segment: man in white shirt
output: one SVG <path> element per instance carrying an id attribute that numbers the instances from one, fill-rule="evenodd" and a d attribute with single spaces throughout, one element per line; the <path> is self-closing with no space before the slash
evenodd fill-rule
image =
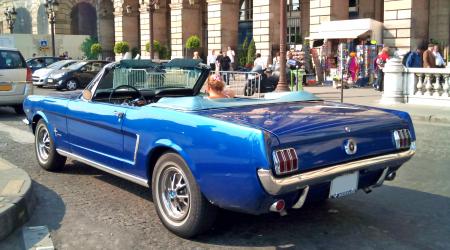
<path id="1" fill-rule="evenodd" d="M 215 50 L 213 49 L 209 55 L 208 54 L 207 60 L 207 64 L 210 65 L 212 71 L 216 70 L 215 69 L 216 61 L 217 58 Z"/>
<path id="2" fill-rule="evenodd" d="M 267 68 L 267 64 L 265 60 L 262 58 L 260 53 L 256 53 L 256 58 L 254 62 L 254 67 L 258 67 L 257 66 L 261 67 L 261 70 L 265 70 Z"/>
<path id="3" fill-rule="evenodd" d="M 441 68 L 445 67 L 445 63 L 443 58 L 439 52 L 439 47 L 438 45 L 434 45 L 433 52 L 433 53 L 435 57 L 435 61 L 436 67 Z"/>
<path id="4" fill-rule="evenodd" d="M 235 51 L 230 48 L 232 47 L 228 46 L 227 51 L 227 56 L 230 58 L 231 62 L 231 71 L 234 71 L 236 69 L 235 62 Z"/>

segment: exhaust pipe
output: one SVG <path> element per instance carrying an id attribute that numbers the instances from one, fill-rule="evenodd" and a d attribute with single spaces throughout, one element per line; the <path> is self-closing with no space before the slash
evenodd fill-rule
<path id="1" fill-rule="evenodd" d="M 396 176 L 396 172 L 392 172 L 388 174 L 385 178 L 385 180 L 390 181 L 394 180 Z"/>

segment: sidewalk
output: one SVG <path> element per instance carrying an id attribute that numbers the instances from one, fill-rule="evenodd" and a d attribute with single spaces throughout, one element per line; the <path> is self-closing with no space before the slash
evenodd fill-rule
<path id="1" fill-rule="evenodd" d="M 32 184 L 30 177 L 25 171 L 0 158 L 0 240 L 4 239 L 8 235 L 17 228 L 21 226 L 29 219 L 34 208 L 36 201 L 31 188 Z"/>
<path id="2" fill-rule="evenodd" d="M 348 89 L 344 89 L 344 103 L 348 103 L 361 105 L 372 106 L 390 109 L 394 109 L 408 112 L 412 118 L 414 120 L 445 123 L 450 123 L 450 108 L 448 107 L 430 106 L 426 105 L 400 104 L 394 104 L 390 105 L 386 104 L 380 104 L 381 97 L 382 93 L 374 90 L 371 88 L 352 88 Z M 304 87 L 305 90 L 314 94 L 320 98 L 329 101 L 333 101 L 340 102 L 341 90 L 328 86 L 314 86 L 310 87 Z"/>

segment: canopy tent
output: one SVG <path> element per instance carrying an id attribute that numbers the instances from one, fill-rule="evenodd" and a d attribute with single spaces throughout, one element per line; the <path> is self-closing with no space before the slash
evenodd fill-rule
<path id="1" fill-rule="evenodd" d="M 383 24 L 375 20 L 366 18 L 368 19 L 359 19 L 336 21 L 332 21 L 320 24 L 317 33 L 311 33 L 311 35 L 308 39 L 312 40 L 325 39 L 354 39 L 359 37 L 362 38 L 369 38 L 369 36 L 371 40 L 377 40 L 379 44 L 382 39 Z"/>

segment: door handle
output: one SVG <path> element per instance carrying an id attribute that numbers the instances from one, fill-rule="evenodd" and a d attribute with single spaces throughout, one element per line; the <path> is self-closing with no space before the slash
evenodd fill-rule
<path id="1" fill-rule="evenodd" d="M 124 112 L 116 111 L 114 111 L 114 115 L 115 115 L 120 119 L 122 119 L 124 116 L 125 115 Z"/>

